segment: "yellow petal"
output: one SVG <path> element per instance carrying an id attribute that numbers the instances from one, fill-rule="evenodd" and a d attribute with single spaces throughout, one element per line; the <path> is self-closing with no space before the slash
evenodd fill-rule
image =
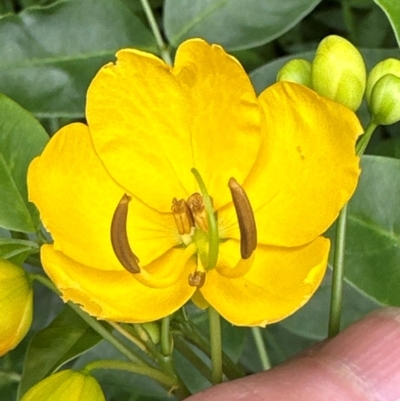
<path id="1" fill-rule="evenodd" d="M 298 246 L 308 243 L 326 230 L 336 218 L 340 210 L 349 199 L 355 190 L 359 174 L 359 158 L 355 156 L 355 143 L 357 138 L 363 131 L 355 114 L 344 106 L 319 96 L 308 88 L 287 82 L 276 84 L 264 91 L 259 98 L 260 104 L 265 117 L 265 134 L 258 161 L 244 186 L 255 214 L 259 243 L 284 246 Z M 225 226 L 225 236 L 239 238 L 235 214 L 232 207 L 219 212 L 220 224 Z"/>
<path id="2" fill-rule="evenodd" d="M 208 272 L 205 283 L 201 290 L 204 297 L 224 318 L 233 324 L 240 326 L 263 326 L 283 319 L 293 313 L 308 301 L 318 287 L 324 275 L 326 269 L 329 250 L 329 240 L 319 237 L 311 243 L 302 247 L 290 248 L 259 246 L 255 252 L 255 259 L 251 268 L 247 274 L 242 277 L 234 279 L 228 279 L 219 274 L 216 269 Z"/>
<path id="3" fill-rule="evenodd" d="M 30 166 L 28 177 L 29 196 L 39 209 L 43 222 L 54 238 L 56 249 L 85 265 L 107 270 L 119 270 L 123 269 L 116 257 L 111 246 L 110 231 L 113 214 L 124 192 L 110 177 L 94 152 L 88 128 L 82 124 L 71 124 L 59 131 L 51 140 L 40 157 L 36 158 Z M 133 197 L 129 205 L 128 222 L 128 235 L 132 249 L 139 258 L 141 265 L 146 265 L 179 242 L 179 236 L 176 229 L 172 214 L 161 214 L 151 209 Z"/>
<path id="4" fill-rule="evenodd" d="M 62 293 L 64 300 L 80 304 L 85 311 L 101 319 L 123 322 L 139 323 L 156 320 L 171 314 L 182 306 L 193 294 L 196 288 L 188 286 L 188 275 L 195 270 L 195 258 L 188 257 L 184 258 L 182 249 L 173 249 L 153 263 L 158 265 L 158 270 L 162 270 L 163 263 L 173 263 L 177 271 L 181 272 L 180 278 L 170 286 L 163 288 L 150 288 L 137 281 L 136 276 L 125 271 L 107 271 L 95 269 L 77 262 L 69 258 L 49 245 L 44 245 L 42 249 L 42 261 L 46 272 Z"/>
<path id="5" fill-rule="evenodd" d="M 190 169 L 194 167 L 199 170 L 217 207 L 229 201 L 230 195 L 226 185 L 231 175 L 243 182 L 254 162 L 259 148 L 260 136 L 259 110 L 254 91 L 246 74 L 238 62 L 227 54 L 218 46 L 211 46 L 201 40 L 190 40 L 181 45 L 177 52 L 175 67 L 171 68 L 152 55 L 135 50 L 126 49 L 118 52 L 116 64 L 108 64 L 99 71 L 88 90 L 87 116 L 95 148 L 108 171 L 119 184 L 157 210 L 166 212 L 170 210 L 172 198 L 186 198 L 198 189 Z"/>

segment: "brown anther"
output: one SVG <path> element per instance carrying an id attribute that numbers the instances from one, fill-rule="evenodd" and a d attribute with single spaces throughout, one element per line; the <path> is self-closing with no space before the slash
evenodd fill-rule
<path id="1" fill-rule="evenodd" d="M 140 273 L 139 260 L 135 254 L 132 251 L 129 244 L 126 225 L 128 213 L 128 206 L 131 199 L 130 195 L 124 194 L 117 206 L 112 219 L 111 228 L 111 241 L 112 247 L 117 258 L 123 267 L 131 273 L 135 274 Z"/>
<path id="2" fill-rule="evenodd" d="M 194 273 L 190 273 L 188 278 L 188 282 L 190 286 L 194 286 L 198 288 L 200 288 L 204 285 L 206 276 L 206 272 L 196 271 Z"/>
<path id="3" fill-rule="evenodd" d="M 247 195 L 243 189 L 234 178 L 230 178 L 228 184 L 237 216 L 240 230 L 241 255 L 242 259 L 249 259 L 257 245 L 257 230 L 253 211 Z"/>
<path id="4" fill-rule="evenodd" d="M 208 231 L 208 224 L 207 217 L 204 204 L 203 196 L 198 193 L 194 193 L 188 198 L 187 203 L 188 206 L 193 213 L 194 219 L 199 229 L 206 232 Z"/>
<path id="5" fill-rule="evenodd" d="M 178 231 L 180 235 L 190 234 L 193 226 L 194 226 L 194 219 L 192 214 L 187 204 L 184 199 L 178 200 L 175 198 L 173 198 L 171 210 L 173 214 Z"/>

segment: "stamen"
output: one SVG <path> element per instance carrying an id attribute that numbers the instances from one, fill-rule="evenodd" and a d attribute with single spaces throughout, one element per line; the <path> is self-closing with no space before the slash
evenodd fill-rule
<path id="1" fill-rule="evenodd" d="M 192 168 L 191 171 L 195 177 L 200 189 L 200 191 L 203 197 L 205 210 L 207 216 L 208 230 L 208 240 L 209 244 L 208 248 L 208 263 L 205 267 L 209 270 L 213 269 L 216 265 L 218 260 L 219 246 L 219 237 L 218 228 L 215 216 L 211 199 L 208 193 L 205 184 L 196 168 Z"/>
<path id="2" fill-rule="evenodd" d="M 204 285 L 206 276 L 206 273 L 201 271 L 196 271 L 193 273 L 189 274 L 188 281 L 188 282 L 190 286 L 194 286 L 198 288 L 200 288 Z"/>
<path id="3" fill-rule="evenodd" d="M 257 230 L 253 211 L 247 195 L 244 190 L 233 177 L 230 178 L 228 183 L 238 220 L 241 238 L 240 237 L 241 247 L 241 256 L 244 260 L 250 258 L 257 245 Z"/>
<path id="4" fill-rule="evenodd" d="M 128 213 L 128 206 L 131 199 L 130 195 L 124 194 L 117 206 L 112 219 L 111 228 L 111 241 L 114 252 L 119 261 L 125 269 L 134 274 L 140 273 L 139 260 L 135 254 L 131 250 L 128 239 L 126 226 Z"/>
<path id="5" fill-rule="evenodd" d="M 191 233 L 191 230 L 194 225 L 194 219 L 192 213 L 184 199 L 178 201 L 175 197 L 172 202 L 173 203 L 171 209 L 173 213 L 174 219 L 180 235 L 189 234 Z"/>
<path id="6" fill-rule="evenodd" d="M 208 232 L 208 225 L 203 196 L 198 193 L 194 193 L 187 199 L 187 204 L 190 209 L 199 228 L 203 231 Z"/>

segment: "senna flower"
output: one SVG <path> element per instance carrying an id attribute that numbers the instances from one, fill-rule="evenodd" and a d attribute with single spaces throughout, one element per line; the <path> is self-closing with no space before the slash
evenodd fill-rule
<path id="1" fill-rule="evenodd" d="M 45 225 L 54 237 L 54 244 L 42 246 L 42 259 L 45 270 L 61 291 L 64 299 L 78 303 L 89 313 L 102 319 L 129 322 L 144 322 L 159 319 L 175 311 L 193 297 L 198 304 L 210 304 L 226 319 L 236 325 L 264 325 L 282 319 L 295 311 L 309 299 L 320 283 L 326 268 L 330 241 L 320 236 L 334 220 L 355 189 L 359 173 L 358 161 L 354 149 L 356 137 L 363 131 L 356 117 L 349 109 L 294 83 L 276 83 L 257 97 L 247 75 L 237 60 L 226 54 L 221 47 L 196 39 L 184 42 L 177 51 L 174 66 L 170 67 L 153 55 L 132 49 L 118 51 L 117 62 L 106 65 L 98 73 L 88 89 L 86 114 L 88 125 L 77 123 L 64 127 L 52 138 L 42 154 L 30 166 L 28 179 L 30 198 L 38 207 Z"/>

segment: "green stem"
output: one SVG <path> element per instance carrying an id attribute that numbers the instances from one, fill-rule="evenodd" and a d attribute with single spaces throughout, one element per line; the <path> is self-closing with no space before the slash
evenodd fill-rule
<path id="1" fill-rule="evenodd" d="M 166 44 L 163 39 L 158 25 L 156 21 L 152 10 L 149 4 L 148 0 L 141 0 L 142 6 L 147 18 L 151 29 L 155 38 L 160 51 L 161 56 L 167 65 L 172 65 L 172 60 Z"/>
<path id="2" fill-rule="evenodd" d="M 130 360 L 134 362 L 141 360 L 145 363 L 147 363 L 143 358 L 143 357 L 134 353 L 119 340 L 112 335 L 98 320 L 90 316 L 85 312 L 78 306 L 68 301 L 68 305 L 92 328 L 126 357 Z M 49 279 L 39 274 L 30 274 L 31 279 L 35 280 L 39 282 L 57 294 L 61 296 L 60 292 Z"/>
<path id="3" fill-rule="evenodd" d="M 117 323 L 116 322 L 108 321 L 108 324 L 112 326 L 114 329 L 131 342 L 144 352 L 147 352 L 147 349 L 145 345 L 138 339 L 122 327 Z"/>
<path id="4" fill-rule="evenodd" d="M 268 370 L 271 368 L 271 364 L 268 353 L 266 347 L 265 342 L 263 338 L 262 331 L 260 327 L 251 327 L 251 330 L 255 343 L 260 359 L 263 370 Z"/>
<path id="5" fill-rule="evenodd" d="M 363 155 L 366 149 L 371 138 L 373 133 L 377 127 L 378 125 L 370 121 L 364 133 L 361 137 L 356 146 L 356 152 L 358 156 L 359 156 Z"/>
<path id="6" fill-rule="evenodd" d="M 200 191 L 203 197 L 205 209 L 206 210 L 208 226 L 208 239 L 209 243 L 208 248 L 208 265 L 205 267 L 209 270 L 213 269 L 216 265 L 218 260 L 219 246 L 219 240 L 218 227 L 215 216 L 211 199 L 209 195 L 203 180 L 199 173 L 197 169 L 193 168 L 192 167 L 191 171 L 195 177 L 200 189 Z"/>
<path id="7" fill-rule="evenodd" d="M 345 205 L 339 215 L 337 223 L 335 241 L 335 248 L 333 258 L 333 268 L 332 282 L 331 299 L 329 320 L 328 337 L 331 338 L 338 334 L 340 330 L 340 326 L 343 294 L 344 270 L 345 242 L 346 236 L 347 205 Z M 370 121 L 364 133 L 361 137 L 356 146 L 356 152 L 358 156 L 362 156 L 366 149 L 374 131 L 378 127 L 374 122 Z"/>
<path id="8" fill-rule="evenodd" d="M 221 329 L 220 316 L 216 310 L 210 306 L 208 309 L 210 330 L 210 338 L 211 360 L 212 364 L 211 381 L 213 385 L 218 384 L 222 382 L 222 346 Z"/>
<path id="9" fill-rule="evenodd" d="M 161 384 L 165 388 L 169 391 L 177 387 L 178 385 L 175 377 L 171 377 L 162 372 L 150 367 L 135 363 L 125 361 L 113 360 L 98 360 L 86 364 L 82 370 L 86 373 L 89 373 L 94 370 L 101 369 L 109 369 L 120 370 L 142 375 L 147 376 L 155 380 Z"/>
<path id="10" fill-rule="evenodd" d="M 181 336 L 178 335 L 174 337 L 174 344 L 176 348 L 201 374 L 211 383 L 212 379 L 211 372 L 209 367 L 200 356 L 197 355 L 189 345 Z"/>
<path id="11" fill-rule="evenodd" d="M 211 359 L 211 356 L 209 346 L 209 341 L 206 340 L 198 330 L 197 326 L 190 321 L 188 321 L 180 327 L 180 331 L 176 334 L 181 335 L 185 338 L 186 342 L 187 341 L 195 346 L 208 357 Z M 226 377 L 230 380 L 238 379 L 245 376 L 245 373 L 222 351 L 222 357 L 223 371 Z"/>
<path id="12" fill-rule="evenodd" d="M 170 317 L 168 316 L 162 319 L 161 330 L 161 350 L 162 354 L 166 357 L 170 357 L 172 352 L 172 348 L 170 332 Z"/>
<path id="13" fill-rule="evenodd" d="M 331 297 L 329 323 L 328 337 L 331 338 L 338 334 L 340 330 L 340 326 L 343 292 L 344 270 L 345 240 L 346 230 L 347 205 L 345 205 L 341 211 L 337 223 L 335 241 L 335 246 L 333 258 L 333 271 L 332 282 Z"/>

